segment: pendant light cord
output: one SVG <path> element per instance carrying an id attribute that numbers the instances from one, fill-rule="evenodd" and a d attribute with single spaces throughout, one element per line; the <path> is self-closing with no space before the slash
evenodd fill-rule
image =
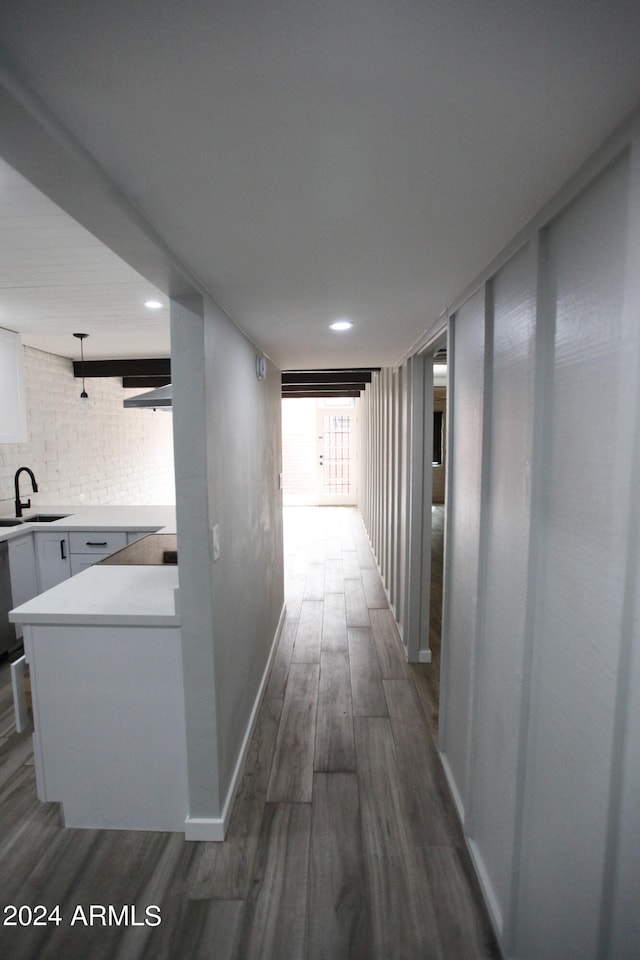
<path id="1" fill-rule="evenodd" d="M 88 399 L 88 395 L 85 388 L 85 374 L 84 359 L 83 342 L 89 335 L 85 333 L 75 333 L 72 335 L 80 340 L 81 352 L 81 363 L 82 385 L 82 391 L 80 397 L 82 399 Z"/>

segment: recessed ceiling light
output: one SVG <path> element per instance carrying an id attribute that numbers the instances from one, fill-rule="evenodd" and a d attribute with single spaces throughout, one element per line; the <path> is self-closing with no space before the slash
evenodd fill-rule
<path id="1" fill-rule="evenodd" d="M 163 305 L 160 301 L 156 300 L 148 300 L 144 303 L 146 307 L 153 310 L 161 309 Z"/>
<path id="2" fill-rule="evenodd" d="M 330 329 L 335 331 L 342 332 L 350 329 L 353 327 L 353 323 L 347 320 L 339 320 L 330 324 Z"/>

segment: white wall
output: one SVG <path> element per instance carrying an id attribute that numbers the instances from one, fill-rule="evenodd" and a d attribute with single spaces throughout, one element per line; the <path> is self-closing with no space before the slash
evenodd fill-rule
<path id="1" fill-rule="evenodd" d="M 476 870 L 505 956 L 519 960 L 636 960 L 640 933 L 640 611 L 639 606 L 640 500 L 640 116 L 604 146 L 448 310 L 449 346 L 447 501 L 439 748 Z M 409 358 L 395 374 L 403 379 L 400 448 L 394 447 L 387 412 L 393 397 L 393 371 L 384 371 L 361 402 L 365 487 L 360 505 L 381 567 L 385 570 L 390 542 L 407 543 L 397 613 L 406 630 L 412 615 L 411 583 L 426 580 L 428 557 L 420 548 L 415 506 L 429 482 L 419 469 L 420 405 L 417 391 L 422 361 L 441 332 L 440 320 L 424 335 L 425 351 Z M 387 459 L 396 457 L 398 474 L 408 479 L 398 502 L 388 480 Z"/>
<path id="2" fill-rule="evenodd" d="M 142 391 L 123 390 L 121 379 L 92 379 L 85 382 L 90 399 L 88 410 L 82 410 L 79 403 L 81 382 L 73 377 L 73 361 L 24 346 L 24 364 L 28 437 L 27 444 L 0 444 L 0 513 L 13 513 L 15 470 L 24 464 L 34 471 L 40 492 L 32 498 L 32 504 L 166 504 L 175 503 L 172 416 L 166 413 L 122 408 L 123 398 Z M 28 492 L 28 482 L 23 478 L 23 488 Z"/>
<path id="3" fill-rule="evenodd" d="M 281 379 L 279 371 L 269 362 L 266 380 L 256 380 L 256 349 L 211 301 L 188 308 L 172 302 L 172 366 L 175 433 L 178 534 L 181 560 L 180 577 L 191 822 L 186 835 L 216 836 L 233 794 L 234 779 L 275 638 L 284 602 L 282 526 L 282 495 L 278 485 L 281 468 Z M 219 525 L 221 554 L 217 562 L 211 562 L 210 529 Z"/>
<path id="4" fill-rule="evenodd" d="M 282 403 L 283 471 L 283 496 L 285 505 L 308 504 L 318 504 L 317 417 L 317 403 L 315 398 L 283 398 Z"/>
<path id="5" fill-rule="evenodd" d="M 638 704 L 629 695 L 628 668 L 637 661 L 638 632 L 634 596 L 637 561 L 638 368 L 640 344 L 640 300 L 637 288 L 637 237 L 640 230 L 638 136 L 633 134 L 631 154 L 621 145 L 613 161 L 558 199 L 554 210 L 525 234 L 499 267 L 451 314 L 451 348 L 449 497 L 442 653 L 441 750 L 474 860 L 506 955 L 531 960 L 630 958 L 637 956 L 640 882 L 629 810 L 638 811 Z"/>

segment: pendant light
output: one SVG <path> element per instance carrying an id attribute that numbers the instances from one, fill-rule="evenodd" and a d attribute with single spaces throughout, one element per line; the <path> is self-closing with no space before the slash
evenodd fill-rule
<path id="1" fill-rule="evenodd" d="M 89 335 L 85 333 L 75 333 L 72 335 L 80 340 L 81 354 L 81 364 L 82 386 L 82 391 L 80 395 L 80 401 L 82 406 L 84 407 L 88 406 L 88 395 L 85 389 L 85 380 L 84 359 L 83 342 Z"/>

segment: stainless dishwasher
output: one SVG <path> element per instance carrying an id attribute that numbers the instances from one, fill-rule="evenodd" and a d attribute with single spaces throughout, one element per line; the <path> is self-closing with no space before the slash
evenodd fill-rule
<path id="1" fill-rule="evenodd" d="M 8 613 L 12 606 L 12 602 L 8 550 L 8 545 L 6 541 L 0 541 L 0 655 L 4 654 L 16 644 L 15 629 L 8 619 Z"/>

